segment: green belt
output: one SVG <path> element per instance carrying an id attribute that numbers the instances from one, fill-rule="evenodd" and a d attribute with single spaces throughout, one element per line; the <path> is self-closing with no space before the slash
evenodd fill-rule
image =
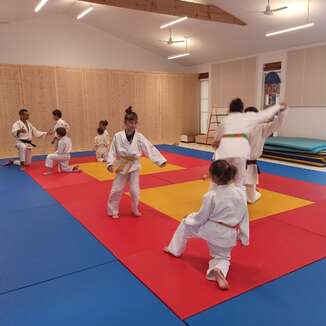
<path id="1" fill-rule="evenodd" d="M 223 138 L 244 138 L 248 140 L 249 142 L 249 138 L 248 135 L 243 133 L 238 133 L 240 134 L 227 134 L 223 135 Z"/>

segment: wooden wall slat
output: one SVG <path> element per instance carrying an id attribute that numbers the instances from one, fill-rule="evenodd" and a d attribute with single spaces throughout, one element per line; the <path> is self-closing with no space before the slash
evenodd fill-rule
<path id="1" fill-rule="evenodd" d="M 74 149 L 79 150 L 88 149 L 92 144 L 92 140 L 89 134 L 89 130 L 87 118 L 87 108 L 84 90 L 85 88 L 83 76 L 83 71 L 78 69 L 74 69 L 58 68 L 56 76 L 57 76 L 58 98 L 58 105 L 64 114 L 64 119 L 69 122 L 71 129 L 70 134 L 73 140 Z"/>
<path id="2" fill-rule="evenodd" d="M 55 68 L 34 66 L 21 66 L 21 79 L 23 98 L 23 105 L 30 110 L 31 117 L 31 121 L 36 128 L 43 131 L 48 131 L 55 123 L 52 117 L 52 111 L 57 108 L 55 82 Z M 51 136 L 48 138 L 39 140 L 35 138 L 35 143 L 37 147 L 34 152 L 37 153 L 42 153 L 50 151 L 54 148 L 50 143 Z"/>
<path id="3" fill-rule="evenodd" d="M 326 78 L 326 46 L 324 45 L 304 49 L 289 51 L 287 58 L 286 87 L 286 98 L 289 105 L 293 107 L 326 107 L 326 94 L 325 90 Z"/>
<path id="4" fill-rule="evenodd" d="M 224 108 L 228 107 L 231 100 L 236 97 L 242 98 L 247 106 L 256 104 L 257 84 L 257 57 L 212 65 L 212 107 L 219 108 Z"/>
<path id="5" fill-rule="evenodd" d="M 18 115 L 18 111 L 21 107 L 23 103 L 21 88 L 20 75 L 20 70 L 19 66 L 12 66 L 0 65 L 0 140 L 1 144 L 0 148 L 0 152 L 2 156 L 10 156 L 13 152 L 14 143 L 13 139 L 11 135 L 11 128 L 13 122 L 19 119 Z"/>
<path id="6" fill-rule="evenodd" d="M 93 141 L 99 120 L 105 119 L 109 121 L 109 131 L 111 135 L 123 128 L 123 121 L 125 109 L 131 104 L 139 116 L 139 130 L 154 143 L 173 143 L 179 140 L 182 133 L 194 134 L 198 132 L 199 119 L 199 99 L 200 83 L 196 74 L 161 73 L 124 71 L 101 69 L 80 69 L 40 66 L 0 65 L 0 130 L 1 142 L 0 157 L 15 155 L 14 140 L 10 134 L 11 125 L 18 117 L 18 110 L 24 105 L 31 111 L 31 121 L 38 129 L 49 130 L 54 124 L 51 113 L 53 109 L 58 108 L 63 112 L 64 118 L 71 126 L 71 135 L 73 143 L 73 150 L 88 150 L 93 148 Z M 49 137 L 47 141 L 39 141 L 37 149 L 33 153 L 47 153 L 53 150 Z"/>

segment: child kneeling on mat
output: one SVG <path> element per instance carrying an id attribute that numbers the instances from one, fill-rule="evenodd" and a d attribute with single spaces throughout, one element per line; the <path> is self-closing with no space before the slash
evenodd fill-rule
<path id="1" fill-rule="evenodd" d="M 246 198 L 244 192 L 234 184 L 237 169 L 225 160 L 217 160 L 211 164 L 209 171 L 212 181 L 217 185 L 204 195 L 202 205 L 199 211 L 189 215 L 181 221 L 169 245 L 163 251 L 177 257 L 181 256 L 186 247 L 187 241 L 190 237 L 195 237 L 203 239 L 207 241 L 211 258 L 206 276 L 208 280 L 216 281 L 220 289 L 225 290 L 229 289 L 229 285 L 226 279 L 230 264 L 232 250 L 236 245 L 238 239 L 244 247 L 249 245 L 249 219 Z"/>
<path id="2" fill-rule="evenodd" d="M 70 157 L 70 153 L 72 149 L 72 143 L 70 138 L 66 134 L 66 129 L 62 127 L 56 128 L 57 141 L 57 145 L 55 153 L 49 154 L 46 159 L 45 165 L 47 168 L 47 172 L 44 173 L 44 175 L 49 175 L 53 173 L 54 162 L 56 161 L 58 164 L 58 169 L 60 173 L 62 171 L 67 173 L 72 172 L 80 172 L 79 166 L 69 166 Z"/>

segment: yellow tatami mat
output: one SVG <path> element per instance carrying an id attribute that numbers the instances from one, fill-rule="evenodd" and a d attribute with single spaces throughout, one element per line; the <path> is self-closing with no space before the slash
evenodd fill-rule
<path id="1" fill-rule="evenodd" d="M 142 202 L 171 217 L 179 221 L 189 213 L 197 211 L 200 207 L 203 195 L 208 191 L 209 183 L 205 181 L 198 180 L 189 182 L 170 185 L 146 189 L 141 191 L 141 202 Z M 267 190 L 261 190 L 262 194 L 262 198 L 255 204 L 249 206 L 250 219 L 255 220 L 294 209 L 312 204 L 312 202 Z"/>
<path id="2" fill-rule="evenodd" d="M 91 176 L 100 181 L 113 180 L 116 174 L 107 172 L 106 163 L 96 162 L 92 162 L 90 163 L 83 163 L 79 165 L 82 171 L 90 176 Z M 162 172 L 175 171 L 180 170 L 185 168 L 175 165 L 171 164 L 167 164 L 164 168 L 160 168 L 147 158 L 141 158 L 141 166 L 142 164 L 141 173 L 142 175 L 151 174 Z"/>

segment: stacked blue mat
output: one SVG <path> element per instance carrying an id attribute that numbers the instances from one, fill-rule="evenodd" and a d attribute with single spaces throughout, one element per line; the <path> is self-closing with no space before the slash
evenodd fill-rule
<path id="1" fill-rule="evenodd" d="M 263 157 L 275 159 L 285 161 L 304 164 L 321 167 L 326 167 L 326 140 L 303 138 L 275 137 L 271 137 L 265 142 Z"/>

